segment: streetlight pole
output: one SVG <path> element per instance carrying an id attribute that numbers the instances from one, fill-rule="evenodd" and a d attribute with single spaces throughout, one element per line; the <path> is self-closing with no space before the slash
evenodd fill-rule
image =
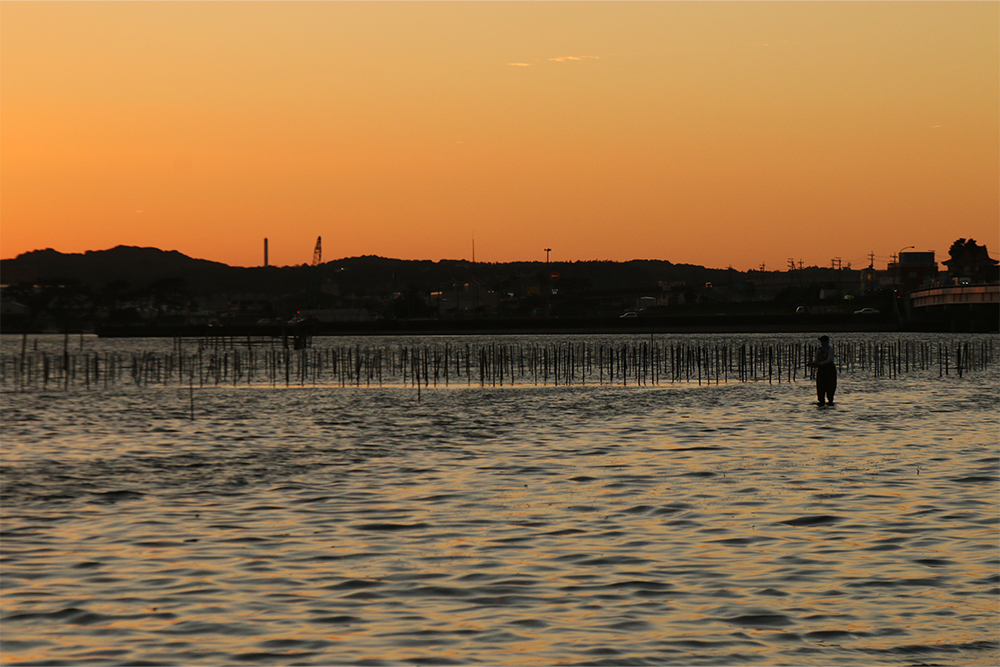
<path id="1" fill-rule="evenodd" d="M 904 250 L 916 248 L 912 245 L 900 249 L 896 256 L 897 282 L 898 287 L 902 287 L 901 255 Z"/>
<path id="2" fill-rule="evenodd" d="M 902 280 L 901 257 L 901 253 L 905 250 L 916 247 L 911 245 L 899 250 L 896 256 L 897 284 L 896 289 L 896 297 L 894 300 L 894 304 L 897 317 L 901 317 L 902 313 L 900 311 L 900 300 L 902 297 Z"/>
<path id="3" fill-rule="evenodd" d="M 544 250 L 546 253 L 546 264 L 550 263 L 549 262 L 549 253 L 551 252 L 551 248 L 545 248 Z"/>

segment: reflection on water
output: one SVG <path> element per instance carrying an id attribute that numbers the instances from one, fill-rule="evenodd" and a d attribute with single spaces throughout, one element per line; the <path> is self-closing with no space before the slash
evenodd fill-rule
<path id="1" fill-rule="evenodd" d="M 3 394 L 2 656 L 5 664 L 802 664 L 996 664 L 998 660 L 998 373 L 995 367 L 959 379 L 930 374 L 894 378 L 843 376 L 837 408 L 816 408 L 811 383 L 602 387 L 430 388 L 419 398 L 411 388 L 207 388 L 196 392 L 197 419 L 189 420 L 189 392 L 179 387 L 123 387 L 107 391 Z"/>

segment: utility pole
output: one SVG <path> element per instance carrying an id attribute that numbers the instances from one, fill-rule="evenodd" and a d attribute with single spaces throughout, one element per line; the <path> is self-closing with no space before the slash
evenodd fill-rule
<path id="1" fill-rule="evenodd" d="M 788 258 L 788 265 L 789 269 L 793 274 L 793 282 L 796 269 L 796 264 L 794 258 Z M 800 286 L 804 286 L 802 277 L 803 261 L 800 259 L 798 263 L 798 277 L 800 284 Z"/>
<path id="2" fill-rule="evenodd" d="M 544 250 L 546 253 L 546 264 L 550 263 L 549 262 L 549 253 L 551 252 L 551 248 L 545 248 Z"/>

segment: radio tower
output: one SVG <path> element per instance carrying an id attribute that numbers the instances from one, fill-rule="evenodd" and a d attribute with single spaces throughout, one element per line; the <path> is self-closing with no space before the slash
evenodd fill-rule
<path id="1" fill-rule="evenodd" d="M 322 253 L 321 242 L 321 237 L 318 237 L 317 240 L 313 255 L 312 266 L 318 266 L 321 262 Z"/>

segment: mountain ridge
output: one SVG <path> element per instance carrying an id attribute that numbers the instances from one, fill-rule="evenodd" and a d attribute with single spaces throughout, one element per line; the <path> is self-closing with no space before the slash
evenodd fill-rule
<path id="1" fill-rule="evenodd" d="M 485 280 L 504 282 L 529 277 L 543 279 L 558 277 L 566 281 L 584 281 L 618 288 L 634 285 L 656 286 L 658 281 L 713 280 L 739 275 L 736 271 L 646 259 L 617 262 L 598 260 L 580 260 L 572 262 L 512 262 L 476 263 L 466 260 L 406 260 L 370 255 L 334 259 L 314 267 L 308 265 L 237 267 L 210 260 L 193 258 L 178 251 L 147 247 L 119 245 L 112 248 L 81 253 L 64 253 L 48 248 L 23 253 L 12 259 L 0 260 L 0 281 L 6 284 L 60 280 L 78 282 L 92 289 L 102 289 L 119 280 L 137 288 L 160 280 L 183 279 L 191 291 L 198 294 L 254 292 L 265 293 L 299 291 L 320 280 L 333 280 L 344 285 L 351 292 L 369 292 L 373 290 L 436 289 L 436 285 Z"/>

